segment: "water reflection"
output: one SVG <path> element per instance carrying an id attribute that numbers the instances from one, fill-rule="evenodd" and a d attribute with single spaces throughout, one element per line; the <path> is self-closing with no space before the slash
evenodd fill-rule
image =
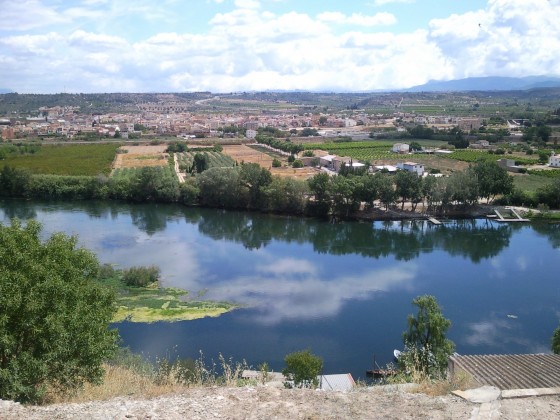
<path id="1" fill-rule="evenodd" d="M 285 353 L 310 346 L 341 366 L 352 363 L 357 370 L 370 366 L 372 353 L 391 355 L 392 348 L 401 345 L 401 333 L 406 327 L 406 315 L 413 310 L 410 303 L 415 296 L 426 293 L 435 295 L 453 324 L 450 333 L 460 353 L 547 351 L 552 332 L 558 323 L 560 292 L 555 269 L 560 247 L 559 225 L 500 224 L 485 220 L 453 221 L 437 227 L 422 221 L 329 224 L 318 220 L 280 217 L 253 213 L 232 212 L 167 205 L 130 205 L 111 202 L 41 203 L 15 200 L 0 202 L 0 220 L 6 224 L 11 217 L 36 218 L 45 225 L 45 235 L 58 231 L 78 235 L 80 244 L 94 251 L 102 261 L 124 267 L 155 264 L 161 267 L 165 285 L 181 287 L 194 293 L 205 290 L 208 299 L 235 301 L 248 307 L 219 318 L 186 323 L 144 326 L 118 326 L 128 343 L 136 343 L 139 349 L 161 347 L 162 354 L 176 344 L 189 351 L 185 356 L 194 357 L 200 348 L 231 354 L 228 349 L 237 348 L 240 356 L 263 361 L 272 353 L 280 365 Z M 518 318 L 508 318 L 506 314 L 515 314 Z"/>

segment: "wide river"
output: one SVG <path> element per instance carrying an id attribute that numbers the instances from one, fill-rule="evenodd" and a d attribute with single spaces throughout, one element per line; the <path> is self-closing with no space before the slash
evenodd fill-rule
<path id="1" fill-rule="evenodd" d="M 374 354 L 379 365 L 390 362 L 394 348 L 401 348 L 407 315 L 414 312 L 411 302 L 416 295 L 429 294 L 435 295 L 452 325 L 448 335 L 461 354 L 531 353 L 550 352 L 550 339 L 560 317 L 560 224 L 500 224 L 487 220 L 451 221 L 436 227 L 426 222 L 350 222 L 331 224 L 319 220 L 281 217 L 250 213 L 188 208 L 170 205 L 127 205 L 101 202 L 55 203 L 20 201 L 0 201 L 0 221 L 6 225 L 13 216 L 25 220 L 34 218 L 43 223 L 45 236 L 58 231 L 77 235 L 80 244 L 94 251 L 102 262 L 124 267 L 155 264 L 161 268 L 164 285 L 183 288 L 206 299 L 236 302 L 245 306 L 218 318 L 172 323 L 135 324 L 127 322 L 116 324 L 125 345 L 150 357 L 166 355 L 197 358 L 201 350 L 207 360 L 216 359 L 219 353 L 237 360 L 246 359 L 253 367 L 266 360 L 276 371 L 282 368 L 284 356 L 293 351 L 309 348 L 325 360 L 324 373 L 351 372 L 355 378 L 365 377 L 365 370 L 372 367 Z"/>

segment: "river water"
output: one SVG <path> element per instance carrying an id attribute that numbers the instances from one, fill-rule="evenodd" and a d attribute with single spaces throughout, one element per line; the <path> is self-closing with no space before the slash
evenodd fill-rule
<path id="1" fill-rule="evenodd" d="M 449 221 L 440 227 L 424 222 L 350 222 L 331 224 L 317 220 L 166 205 L 131 205 L 100 202 L 58 203 L 19 201 L 0 201 L 0 219 L 5 225 L 13 216 L 25 220 L 34 218 L 43 223 L 45 236 L 58 231 L 78 235 L 79 243 L 95 252 L 102 263 L 112 263 L 122 268 L 138 265 L 159 265 L 165 285 L 182 288 L 207 299 L 237 302 L 245 307 L 220 317 L 173 323 L 136 324 L 127 322 L 116 324 L 125 345 L 150 357 L 161 356 L 197 358 L 201 350 L 207 360 L 216 359 L 219 353 L 237 360 L 246 359 L 253 367 L 266 360 L 276 371 L 283 367 L 283 356 L 294 351 L 308 348 L 325 360 L 325 373 L 351 372 L 355 378 L 364 377 L 365 370 L 372 367 L 374 355 L 380 366 L 391 361 L 393 348 L 401 348 L 407 314 L 415 312 L 411 302 L 416 295 L 429 294 L 435 295 L 452 325 L 448 334 L 461 354 L 537 353 L 550 351 L 550 339 L 560 317 L 560 224 L 501 224 L 488 220 Z"/>

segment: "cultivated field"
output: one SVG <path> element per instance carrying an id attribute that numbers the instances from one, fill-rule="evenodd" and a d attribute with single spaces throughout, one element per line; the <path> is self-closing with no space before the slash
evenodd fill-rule
<path id="1" fill-rule="evenodd" d="M 118 144 L 79 144 L 74 145 L 45 145 L 37 147 L 35 152 L 22 154 L 18 153 L 8 153 L 3 160 L 0 160 L 0 169 L 4 166 L 10 166 L 16 168 L 24 168 L 35 174 L 47 174 L 81 176 L 95 176 L 99 174 L 109 174 L 111 170 L 111 164 L 114 160 Z"/>
<path id="2" fill-rule="evenodd" d="M 301 178 L 305 179 L 311 177 L 320 172 L 318 169 L 306 167 L 305 168 L 295 169 L 284 166 L 279 168 L 273 168 L 272 165 L 273 157 L 268 154 L 244 145 L 224 145 L 222 153 L 226 154 L 239 163 L 243 162 L 248 163 L 257 163 L 262 167 L 270 170 L 273 175 Z M 285 165 L 287 158 L 278 156 L 278 158 Z"/>
<path id="3" fill-rule="evenodd" d="M 150 146 L 147 145 L 143 146 L 124 146 L 120 148 L 128 153 L 118 153 L 113 163 L 113 169 L 128 168 L 136 168 L 150 166 L 150 167 L 159 166 L 165 166 L 168 164 L 167 159 L 167 154 L 164 152 L 167 146 L 165 145 Z"/>

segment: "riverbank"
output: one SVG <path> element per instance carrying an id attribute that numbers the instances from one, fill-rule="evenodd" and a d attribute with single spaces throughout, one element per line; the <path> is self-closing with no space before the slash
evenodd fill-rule
<path id="1" fill-rule="evenodd" d="M 120 397 L 105 401 L 95 401 L 77 404 L 58 404 L 46 406 L 25 406 L 7 401 L 0 401 L 0 411 L 2 418 L 12 420 L 89 418 L 93 419 L 118 418 L 147 419 L 250 419 L 331 419 L 412 418 L 441 419 L 502 418 L 506 419 L 533 418 L 542 420 L 555 419 L 560 411 L 560 396 L 549 396 L 498 400 L 497 408 L 491 417 L 483 417 L 481 412 L 477 414 L 480 404 L 471 403 L 452 395 L 431 397 L 424 394 L 377 387 L 358 388 L 349 392 L 284 389 L 266 386 L 228 388 L 220 387 L 186 389 L 182 392 L 150 398 Z"/>

